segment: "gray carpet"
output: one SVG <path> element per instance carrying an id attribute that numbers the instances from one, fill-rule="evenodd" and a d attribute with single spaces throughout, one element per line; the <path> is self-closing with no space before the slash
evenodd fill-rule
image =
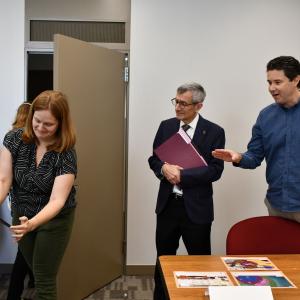
<path id="1" fill-rule="evenodd" d="M 117 300 L 120 299 L 127 299 L 144 300 L 148 300 L 153 299 L 153 292 L 154 284 L 152 276 L 123 276 L 111 283 L 102 289 L 99 290 L 85 299 L 87 300 L 98 299 L 104 299 L 102 300 L 111 299 Z"/>
<path id="2" fill-rule="evenodd" d="M 108 285 L 101 289 L 100 289 L 89 296 L 84 300 L 105 300 L 110 299 L 117 300 L 121 299 L 148 300 L 152 300 L 153 296 L 154 281 L 152 276 L 122 276 L 115 280 Z M 0 300 L 6 300 L 7 290 L 9 278 L 9 274 L 5 274 L 0 277 Z M 34 289 L 25 289 L 22 297 L 29 299 L 34 299 Z"/>

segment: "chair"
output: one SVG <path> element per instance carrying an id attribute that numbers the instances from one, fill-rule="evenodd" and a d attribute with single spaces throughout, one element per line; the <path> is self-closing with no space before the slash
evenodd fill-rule
<path id="1" fill-rule="evenodd" d="M 300 254 L 300 223 L 279 217 L 271 216 L 261 216 L 259 217 L 253 217 L 241 221 L 232 226 L 228 233 L 226 243 L 226 251 L 227 255 L 272 254 Z"/>

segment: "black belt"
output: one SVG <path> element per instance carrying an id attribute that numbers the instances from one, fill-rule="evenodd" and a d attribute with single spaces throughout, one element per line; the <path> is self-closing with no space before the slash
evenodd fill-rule
<path id="1" fill-rule="evenodd" d="M 172 198 L 178 200 L 182 200 L 183 199 L 183 195 L 182 194 L 172 193 Z"/>

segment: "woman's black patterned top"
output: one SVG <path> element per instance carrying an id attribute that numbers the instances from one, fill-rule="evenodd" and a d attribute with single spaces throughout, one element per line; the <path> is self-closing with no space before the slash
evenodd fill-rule
<path id="1" fill-rule="evenodd" d="M 67 174 L 77 174 L 77 161 L 75 149 L 73 149 L 60 153 L 53 151 L 46 152 L 38 166 L 36 166 L 36 144 L 27 144 L 22 141 L 23 128 L 8 132 L 5 137 L 3 144 L 11 152 L 13 163 L 13 181 L 10 193 L 12 213 L 16 212 L 20 216 L 24 216 L 31 218 L 37 214 L 49 201 L 55 178 L 60 175 Z M 75 197 L 75 188 L 73 186 L 63 209 L 76 206 Z"/>

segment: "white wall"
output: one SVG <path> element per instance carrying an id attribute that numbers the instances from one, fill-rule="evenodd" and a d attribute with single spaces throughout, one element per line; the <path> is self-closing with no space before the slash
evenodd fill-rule
<path id="1" fill-rule="evenodd" d="M 1 112 L 0 117 L 0 139 L 1 143 L 6 132 L 10 129 L 10 125 L 14 118 L 18 105 L 24 101 L 24 0 L 12 1 L 0 0 L 0 5 L 1 9 L 0 14 L 0 64 L 1 68 L 0 77 L 0 88 L 1 92 L 0 101 Z M 15 256 L 16 244 L 11 237 L 9 230 L 7 228 L 0 224 L 0 263 L 9 263 L 13 262 Z M 0 216 L 10 222 L 10 213 L 7 207 L 7 203 L 4 203 L 0 208 Z"/>
<path id="2" fill-rule="evenodd" d="M 127 265 L 150 265 L 155 263 L 155 206 L 158 187 L 158 181 L 148 167 L 147 159 L 150 155 L 154 136 L 161 120 L 174 116 L 174 110 L 169 99 L 175 96 L 177 86 L 187 81 L 198 81 L 207 89 L 207 98 L 200 114 L 224 127 L 227 139 L 226 147 L 240 151 L 244 151 L 250 136 L 252 126 L 260 110 L 273 101 L 267 90 L 265 67 L 269 60 L 280 55 L 291 55 L 300 58 L 299 20 L 300 2 L 296 0 L 255 0 L 251 1 L 231 0 L 185 0 L 131 0 L 131 29 L 129 135 L 129 164 Z M 222 178 L 214 186 L 215 218 L 212 235 L 213 253 L 223 254 L 225 247 L 225 237 L 230 226 L 237 221 L 250 216 L 265 215 L 267 211 L 263 204 L 266 188 L 264 173 L 264 166 L 253 171 L 243 170 L 227 165 Z"/>

